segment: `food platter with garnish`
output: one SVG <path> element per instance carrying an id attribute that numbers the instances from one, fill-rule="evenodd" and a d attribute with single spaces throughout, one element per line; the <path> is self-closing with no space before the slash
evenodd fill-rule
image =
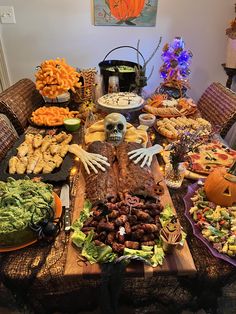
<path id="1" fill-rule="evenodd" d="M 196 105 L 191 98 L 168 99 L 168 96 L 164 94 L 154 94 L 147 100 L 144 106 L 144 110 L 147 112 L 151 113 L 162 118 L 169 118 L 176 117 L 187 116 L 191 115 L 195 113 L 197 109 Z"/>

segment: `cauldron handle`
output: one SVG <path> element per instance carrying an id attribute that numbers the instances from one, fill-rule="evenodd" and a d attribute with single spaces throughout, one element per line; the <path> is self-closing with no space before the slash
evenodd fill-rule
<path id="1" fill-rule="evenodd" d="M 130 48 L 138 52 L 142 58 L 145 65 L 145 60 L 143 55 L 142 54 L 137 48 L 130 46 L 122 45 L 124 46 L 120 46 L 113 49 L 109 51 L 105 57 L 104 57 L 103 61 L 105 61 L 105 60 L 109 54 L 115 50 L 122 48 Z"/>

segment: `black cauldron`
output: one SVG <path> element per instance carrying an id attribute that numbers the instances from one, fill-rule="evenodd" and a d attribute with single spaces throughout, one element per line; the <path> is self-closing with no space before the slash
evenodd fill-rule
<path id="1" fill-rule="evenodd" d="M 104 86 L 106 94 L 108 91 L 108 87 L 109 77 L 112 76 L 118 76 L 119 80 L 119 87 L 121 92 L 128 92 L 132 91 L 136 88 L 135 79 L 136 78 L 135 67 L 142 69 L 142 66 L 137 63 L 129 61 L 119 60 L 105 60 L 109 54 L 115 50 L 122 48 L 130 48 L 136 50 L 137 52 L 141 57 L 143 62 L 145 63 L 145 60 L 142 54 L 135 48 L 131 46 L 120 46 L 113 49 L 105 56 L 103 61 L 99 63 L 100 70 L 100 74 L 103 75 Z M 119 71 L 119 66 L 126 66 L 131 67 L 135 70 L 132 72 L 123 72 Z M 111 67 L 113 67 L 115 71 L 112 71 L 108 69 Z"/>

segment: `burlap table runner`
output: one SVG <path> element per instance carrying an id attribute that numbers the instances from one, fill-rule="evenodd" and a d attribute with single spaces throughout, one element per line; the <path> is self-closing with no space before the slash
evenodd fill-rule
<path id="1" fill-rule="evenodd" d="M 68 313 L 75 313 L 75 311 L 93 309 L 98 305 L 100 293 L 99 289 L 101 282 L 96 280 L 64 276 L 64 269 L 68 247 L 66 235 L 62 231 L 54 243 L 46 245 L 37 243 L 23 250 L 0 254 L 0 279 L 14 294 L 18 296 L 18 300 L 30 304 L 35 313 L 52 313 L 56 311 Z M 157 276 L 149 278 L 124 278 L 120 299 L 121 303 L 132 303 L 136 314 L 152 313 L 178 313 L 183 309 L 188 308 L 195 310 L 202 308 L 216 309 L 218 297 L 221 293 L 221 288 L 230 282 L 236 279 L 236 272 L 233 266 L 222 260 L 213 257 L 203 243 L 194 236 L 191 226 L 184 216 L 184 208 L 183 197 L 187 191 L 187 185 L 193 183 L 186 179 L 181 189 L 170 191 L 181 224 L 187 235 L 187 240 L 198 272 L 196 277 L 192 278 L 171 275 L 167 276 Z"/>
<path id="2" fill-rule="evenodd" d="M 23 304 L 28 303 L 32 296 L 32 291 L 35 289 L 43 291 L 50 291 L 53 280 L 59 282 L 63 282 L 63 277 L 67 248 L 67 237 L 63 231 L 62 231 L 53 243 L 38 242 L 33 245 L 17 251 L 1 253 L 0 258 L 0 279 L 3 283 L 13 294 L 16 298 L 16 301 Z"/>

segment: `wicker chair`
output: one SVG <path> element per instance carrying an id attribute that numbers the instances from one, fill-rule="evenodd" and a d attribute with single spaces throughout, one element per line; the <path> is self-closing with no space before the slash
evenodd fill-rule
<path id="1" fill-rule="evenodd" d="M 16 133 L 15 129 L 12 127 L 10 122 L 6 116 L 0 114 L 0 126 L 1 124 L 0 133 L 0 148 L 1 146 L 0 153 L 0 161 L 4 158 L 7 152 L 13 145 L 18 138 L 18 136 Z"/>
<path id="2" fill-rule="evenodd" d="M 6 115 L 12 123 L 16 130 L 19 135 L 23 133 L 25 129 L 28 125 L 28 120 L 33 110 L 40 106 L 44 103 L 42 96 L 38 92 L 35 87 L 35 84 L 29 79 L 22 79 L 4 91 L 0 95 L 0 112 Z"/>
<path id="3" fill-rule="evenodd" d="M 231 90 L 227 88 L 220 83 L 214 82 L 206 89 L 200 98 L 197 104 L 198 108 L 201 113 L 202 117 L 210 121 L 213 126 L 217 129 L 218 133 L 224 138 L 230 128 L 236 120 L 236 94 Z"/>

